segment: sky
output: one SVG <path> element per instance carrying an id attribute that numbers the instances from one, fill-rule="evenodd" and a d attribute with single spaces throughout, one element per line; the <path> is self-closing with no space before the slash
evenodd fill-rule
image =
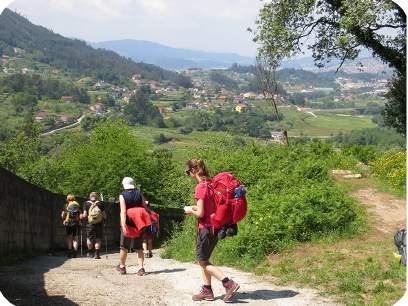
<path id="1" fill-rule="evenodd" d="M 252 34 L 246 29 L 253 26 L 262 4 L 261 0 L 206 0 L 202 1 L 194 0 L 15 0 L 9 5 L 10 9 L 16 10 L 32 22 L 43 26 L 67 37 L 77 38 L 92 42 L 123 39 L 133 39 L 153 41 L 174 47 L 187 48 L 206 51 L 230 52 L 253 57 L 256 53 L 256 46 L 252 39 Z"/>

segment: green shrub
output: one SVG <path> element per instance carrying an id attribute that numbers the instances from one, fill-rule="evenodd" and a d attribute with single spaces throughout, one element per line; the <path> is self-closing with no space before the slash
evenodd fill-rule
<path id="1" fill-rule="evenodd" d="M 242 148 L 237 147 L 233 150 L 221 147 L 209 149 L 198 156 L 206 161 L 208 167 L 213 174 L 223 171 L 232 171 L 247 187 L 248 215 L 239 225 L 239 232 L 237 236 L 220 241 L 213 258 L 217 263 L 233 265 L 237 265 L 244 268 L 253 266 L 266 256 L 274 252 L 280 252 L 289 246 L 300 242 L 309 241 L 314 237 L 326 235 L 335 232 L 354 232 L 359 221 L 358 212 L 352 200 L 341 190 L 337 187 L 328 173 L 331 168 L 343 163 L 348 164 L 352 161 L 348 158 L 344 159 L 341 152 L 336 152 L 331 145 L 318 142 L 313 144 L 286 147 L 280 146 L 267 147 L 253 144 Z M 194 253 L 181 246 L 194 244 L 194 222 L 189 217 L 182 228 L 167 245 L 165 253 L 167 257 L 174 257 L 178 259 L 194 259 Z"/>
<path id="2" fill-rule="evenodd" d="M 406 151 L 392 152 L 393 151 L 384 153 L 370 164 L 372 168 L 374 175 L 378 178 L 383 182 L 401 192 L 405 192 L 406 188 Z"/>

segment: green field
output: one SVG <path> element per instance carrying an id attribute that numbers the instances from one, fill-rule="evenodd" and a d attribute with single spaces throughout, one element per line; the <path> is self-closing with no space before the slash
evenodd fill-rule
<path id="1" fill-rule="evenodd" d="M 297 111 L 293 109 L 280 109 L 279 111 L 284 115 L 283 123 L 289 125 L 288 132 L 289 136 L 331 136 L 340 132 L 344 132 L 368 128 L 375 128 L 376 126 L 371 120 L 371 116 L 339 116 L 335 113 L 323 111 L 315 112 L 316 117 L 310 114 Z"/>

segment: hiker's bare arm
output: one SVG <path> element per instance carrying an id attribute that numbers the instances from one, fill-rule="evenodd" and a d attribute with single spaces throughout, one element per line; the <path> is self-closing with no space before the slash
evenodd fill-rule
<path id="1" fill-rule="evenodd" d="M 204 201 L 201 199 L 199 199 L 196 206 L 192 206 L 191 210 L 191 214 L 195 215 L 196 217 L 201 218 L 204 216 Z"/>
<path id="2" fill-rule="evenodd" d="M 146 200 L 144 196 L 142 194 L 141 198 L 142 196 L 142 204 L 145 209 L 147 209 Z"/>
<path id="3" fill-rule="evenodd" d="M 125 201 L 122 195 L 120 195 L 120 218 L 121 226 L 124 227 L 125 227 L 126 221 L 126 206 Z"/>

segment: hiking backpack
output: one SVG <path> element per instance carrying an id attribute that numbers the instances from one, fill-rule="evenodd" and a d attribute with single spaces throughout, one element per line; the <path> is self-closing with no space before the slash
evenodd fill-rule
<path id="1" fill-rule="evenodd" d="M 157 236 L 159 235 L 159 214 L 149 209 L 147 209 L 148 214 L 149 213 L 152 223 L 150 226 L 146 228 L 146 233 L 149 233 L 154 235 Z"/>
<path id="2" fill-rule="evenodd" d="M 91 204 L 88 214 L 88 223 L 91 224 L 97 224 L 103 221 L 103 213 L 101 209 L 100 209 L 98 205 L 99 201 L 96 202 Z M 91 203 L 90 201 L 89 203 Z"/>
<path id="3" fill-rule="evenodd" d="M 73 202 L 69 202 L 66 209 L 66 215 L 64 220 L 63 223 L 66 226 L 74 226 L 79 224 L 80 216 L 80 205 L 75 201 L 71 201 Z"/>
<path id="4" fill-rule="evenodd" d="M 216 230 L 220 230 L 221 235 L 220 239 L 224 238 L 222 229 L 228 234 L 228 231 L 232 232 L 230 236 L 237 234 L 237 228 L 236 224 L 242 220 L 246 216 L 247 210 L 247 203 L 245 195 L 246 191 L 243 185 L 241 185 L 240 181 L 234 177 L 230 172 L 223 172 L 218 174 L 211 179 L 211 185 L 214 191 L 214 198 L 216 207 L 216 211 L 211 216 L 211 223 L 215 231 Z"/>
<path id="5" fill-rule="evenodd" d="M 395 244 L 398 249 L 400 256 L 401 254 L 400 264 L 406 265 L 407 263 L 407 252 L 406 245 L 407 241 L 406 236 L 406 230 L 405 228 L 403 229 L 398 230 L 394 236 L 394 242 Z"/>

